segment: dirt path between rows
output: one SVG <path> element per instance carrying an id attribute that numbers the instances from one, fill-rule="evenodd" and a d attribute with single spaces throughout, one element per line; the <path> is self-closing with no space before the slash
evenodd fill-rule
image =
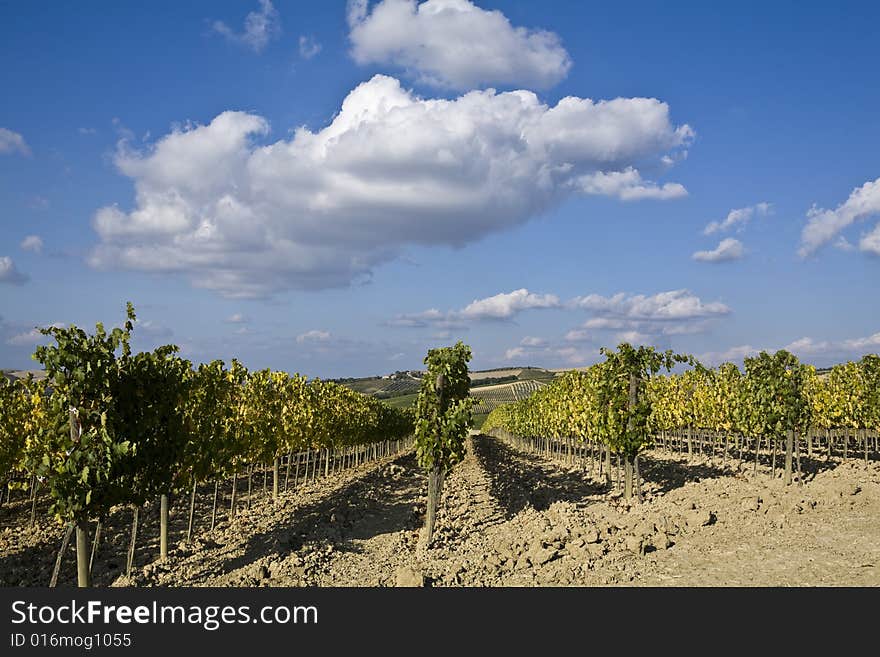
<path id="1" fill-rule="evenodd" d="M 99 562 L 99 584 L 181 586 L 383 586 L 406 585 L 455 586 L 880 586 L 880 462 L 833 462 L 817 467 L 802 486 L 782 486 L 781 479 L 752 473 L 751 466 L 705 461 L 689 463 L 683 458 L 654 450 L 643 459 L 645 503 L 628 505 L 600 479 L 578 466 L 564 465 L 515 449 L 493 436 L 471 437 L 466 459 L 446 478 L 434 545 L 424 552 L 417 545 L 425 508 L 426 481 L 411 452 L 284 493 L 280 502 L 259 501 L 230 524 L 225 521 L 212 532 L 203 532 L 194 544 L 179 543 L 167 564 L 147 563 L 153 544 L 148 541 L 138 571 L 131 581 Z M 57 536 L 36 533 L 7 556 L 0 535 L 0 582 L 45 585 L 46 559 L 53 560 Z M 3 573 L 14 566 L 21 583 Z M 40 573 L 31 582 L 26 572 Z"/>

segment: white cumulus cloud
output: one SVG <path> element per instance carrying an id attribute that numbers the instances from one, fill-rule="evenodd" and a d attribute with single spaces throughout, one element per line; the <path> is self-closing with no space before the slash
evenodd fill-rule
<path id="1" fill-rule="evenodd" d="M 487 320 L 507 320 L 526 310 L 549 308 L 559 308 L 563 306 L 556 294 L 535 294 L 524 288 L 510 292 L 504 292 L 482 299 L 475 299 L 464 308 L 442 312 L 434 308 L 422 312 L 398 315 L 387 323 L 391 326 L 410 328 L 423 328 L 427 326 L 448 329 L 464 328 L 468 322 Z M 540 340 L 540 338 L 525 337 L 522 344 L 527 346 L 527 341 Z"/>
<path id="2" fill-rule="evenodd" d="M 873 230 L 862 236 L 859 243 L 859 249 L 862 251 L 873 255 L 880 256 L 880 223 L 878 223 Z"/>
<path id="3" fill-rule="evenodd" d="M 234 313 L 225 319 L 225 323 L 237 324 L 241 324 L 249 322 L 249 318 L 241 313 Z"/>
<path id="4" fill-rule="evenodd" d="M 13 346 L 30 346 L 39 344 L 43 342 L 47 342 L 50 338 L 40 333 L 39 329 L 35 328 L 12 336 L 7 339 L 6 343 Z"/>
<path id="5" fill-rule="evenodd" d="M 43 250 L 44 243 L 41 237 L 37 235 L 27 235 L 20 244 L 20 248 L 23 250 L 39 253 Z"/>
<path id="6" fill-rule="evenodd" d="M 812 355 L 827 352 L 831 347 L 831 343 L 827 341 L 817 341 L 809 337 L 803 337 L 794 341 L 782 348 L 797 355 Z"/>
<path id="7" fill-rule="evenodd" d="M 645 333 L 635 330 L 631 330 L 618 333 L 615 337 L 618 343 L 625 342 L 635 346 L 642 345 L 650 345 L 655 339 L 655 334 Z"/>
<path id="8" fill-rule="evenodd" d="M 347 4 L 352 56 L 359 65 L 382 64 L 402 68 L 421 82 L 439 87 L 462 90 L 487 85 L 518 85 L 541 89 L 548 88 L 565 78 L 572 64 L 570 57 L 556 34 L 545 30 L 513 26 L 504 14 L 497 10 L 484 10 L 468 0 L 382 0 L 370 9 L 364 1 L 356 0 Z"/>
<path id="9" fill-rule="evenodd" d="M 8 325 L 0 319 L 0 328 L 5 332 L 12 328 L 11 334 L 5 339 L 5 343 L 12 346 L 23 347 L 29 347 L 41 344 L 51 343 L 53 337 L 42 334 L 37 326 L 22 331 L 24 327 L 20 325 Z M 43 327 L 46 328 L 52 327 L 61 328 L 65 325 L 59 322 L 56 322 Z"/>
<path id="10" fill-rule="evenodd" d="M 592 341 L 592 334 L 586 330 L 578 329 L 574 329 L 569 331 L 565 334 L 565 340 L 572 342 L 577 342 Z"/>
<path id="11" fill-rule="evenodd" d="M 843 344 L 844 348 L 851 351 L 865 351 L 873 349 L 880 349 L 880 331 L 868 337 L 849 339 L 844 341 Z"/>
<path id="12" fill-rule="evenodd" d="M 260 10 L 249 12 L 245 18 L 243 31 L 239 33 L 232 29 L 225 23 L 218 20 L 213 23 L 212 27 L 214 31 L 222 35 L 230 41 L 242 44 L 250 48 L 255 52 L 259 53 L 267 46 L 270 41 L 280 36 L 281 32 L 280 17 L 270 0 L 259 0 Z"/>
<path id="13" fill-rule="evenodd" d="M 574 298 L 567 305 L 571 308 L 587 310 L 594 315 L 583 323 L 580 329 L 573 329 L 567 336 L 587 335 L 587 331 L 604 333 L 615 332 L 614 339 L 633 343 L 648 344 L 667 343 L 670 336 L 685 335 L 707 332 L 713 321 L 730 313 L 730 308 L 721 302 L 705 302 L 699 297 L 684 288 L 650 295 L 630 295 L 619 293 L 609 297 L 593 294 Z"/>
<path id="14" fill-rule="evenodd" d="M 723 351 L 711 352 L 701 354 L 697 357 L 702 363 L 713 366 L 726 362 L 732 362 L 737 363 L 747 357 L 752 357 L 758 354 L 762 350 L 750 345 L 738 345 Z"/>
<path id="15" fill-rule="evenodd" d="M 608 317 L 594 317 L 584 322 L 583 327 L 587 329 L 607 330 L 622 329 L 629 326 L 628 322 L 625 320 Z"/>
<path id="16" fill-rule="evenodd" d="M 194 284 L 233 297 L 265 296 L 284 289 L 320 289 L 368 279 L 376 266 L 394 259 L 407 244 L 460 246 L 525 222 L 581 190 L 578 181 L 588 174 L 632 171 L 688 144 L 694 135 L 689 126 L 672 124 L 667 104 L 649 98 L 619 98 L 602 102 L 568 96 L 550 108 L 529 91 L 474 91 L 452 100 L 419 98 L 393 78 L 377 75 L 350 92 L 332 123 L 315 132 L 301 126 L 291 137 L 261 146 L 257 142 L 269 133 L 268 121 L 251 113 L 225 111 L 207 124 L 178 127 L 140 153 L 124 137 L 114 160 L 118 170 L 134 181 L 135 203 L 129 212 L 114 205 L 98 209 L 92 221 L 100 241 L 88 258 L 91 266 L 186 274 Z M 609 189 L 609 195 L 620 196 L 620 189 Z"/>
<path id="17" fill-rule="evenodd" d="M 571 303 L 575 307 L 593 311 L 600 315 L 640 320 L 676 320 L 714 317 L 729 314 L 731 308 L 720 302 L 704 302 L 696 295 L 685 289 L 680 289 L 660 293 L 650 296 L 619 293 L 610 297 L 594 294 L 574 298 Z"/>
<path id="18" fill-rule="evenodd" d="M 765 216 L 773 213 L 772 204 L 766 202 L 762 202 L 755 205 L 745 207 L 731 210 L 724 220 L 710 222 L 705 228 L 703 232 L 706 236 L 719 232 L 723 232 L 733 228 L 741 230 L 745 227 L 754 216 Z"/>
<path id="19" fill-rule="evenodd" d="M 858 220 L 863 220 L 873 215 L 880 214 L 880 178 L 868 182 L 853 190 L 846 201 L 833 210 L 820 208 L 815 205 L 807 212 L 808 221 L 801 234 L 801 244 L 798 252 L 801 257 L 807 257 L 829 242 L 843 230 Z M 862 251 L 880 253 L 880 227 L 876 227 L 872 233 L 862 238 L 860 245 Z"/>
<path id="20" fill-rule="evenodd" d="M 569 345 L 559 346 L 546 342 L 539 346 L 518 346 L 507 349 L 502 357 L 503 361 L 546 366 L 558 365 L 575 366 L 584 364 L 589 360 L 597 360 L 598 352 L 594 350 L 585 350 Z"/>
<path id="21" fill-rule="evenodd" d="M 31 157 L 31 150 L 21 134 L 8 129 L 0 127 L 0 154 L 7 154 L 18 153 L 27 157 Z"/>
<path id="22" fill-rule="evenodd" d="M 300 56 L 305 59 L 310 59 L 317 55 L 321 51 L 322 46 L 313 36 L 301 35 L 298 42 Z"/>
<path id="23" fill-rule="evenodd" d="M 716 248 L 712 250 L 704 250 L 693 253 L 692 257 L 695 261 L 714 263 L 727 262 L 741 259 L 745 253 L 744 247 L 740 241 L 734 238 L 725 238 L 721 240 Z"/>
<path id="24" fill-rule="evenodd" d="M 844 235 L 840 235 L 834 243 L 834 247 L 839 250 L 846 252 L 850 252 L 856 250 L 856 248 Z"/>
<path id="25" fill-rule="evenodd" d="M 387 323 L 392 326 L 414 328 L 421 328 L 429 325 L 442 328 L 462 328 L 469 322 L 485 320 L 509 320 L 521 312 L 532 309 L 560 308 L 562 304 L 556 295 L 531 293 L 525 287 L 508 293 L 501 293 L 482 299 L 476 299 L 462 309 L 443 312 L 434 308 L 418 313 L 398 315 Z M 539 340 L 539 338 L 526 337 L 522 344 L 526 346 L 526 341 Z"/>
<path id="26" fill-rule="evenodd" d="M 509 293 L 501 293 L 488 298 L 475 300 L 456 314 L 463 319 L 508 319 L 521 311 L 530 309 L 553 308 L 561 306 L 558 296 L 550 294 L 543 295 L 531 293 L 526 289 L 522 288 Z"/>
<path id="27" fill-rule="evenodd" d="M 29 280 L 29 277 L 21 272 L 17 269 L 14 262 L 10 256 L 2 256 L 0 259 L 0 284 L 4 283 L 18 285 L 23 284 Z"/>
<path id="28" fill-rule="evenodd" d="M 599 172 L 588 174 L 578 179 L 575 183 L 583 193 L 616 197 L 624 201 L 631 201 L 648 199 L 661 200 L 667 200 L 681 198 L 687 196 L 687 191 L 680 183 L 667 183 L 662 186 L 650 181 L 644 181 L 638 171 L 630 167 L 623 171 Z"/>
<path id="29" fill-rule="evenodd" d="M 806 336 L 795 340 L 781 347 L 807 361 L 814 357 L 824 357 L 824 360 L 841 361 L 853 358 L 858 358 L 868 353 L 878 353 L 880 349 L 880 331 L 870 336 L 840 340 L 824 340 Z M 747 345 L 731 348 L 722 352 L 712 352 L 698 356 L 702 362 L 713 365 L 726 361 L 740 361 L 744 358 L 756 355 L 761 349 Z M 763 350 L 774 351 L 780 347 L 765 347 Z"/>
<path id="30" fill-rule="evenodd" d="M 331 334 L 327 331 L 314 329 L 299 335 L 296 338 L 297 343 L 320 342 L 325 342 L 331 339 Z"/>

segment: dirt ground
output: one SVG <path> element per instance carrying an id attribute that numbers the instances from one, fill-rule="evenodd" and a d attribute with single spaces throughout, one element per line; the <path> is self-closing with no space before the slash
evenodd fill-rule
<path id="1" fill-rule="evenodd" d="M 189 496 L 173 501 L 171 523 L 172 551 L 166 564 L 158 561 L 158 512 L 154 506 L 143 510 L 135 570 L 130 580 L 123 575 L 132 512 L 121 508 L 106 525 L 92 572 L 98 586 L 880 586 L 880 465 L 879 461 L 804 459 L 804 482 L 786 487 L 763 467 L 754 475 L 751 463 L 693 461 L 657 450 L 641 458 L 645 501 L 628 505 L 592 473 L 516 450 L 495 437 L 481 435 L 470 438 L 468 456 L 446 479 L 434 544 L 426 552 L 417 546 L 424 515 L 426 480 L 412 453 L 392 457 L 291 490 L 275 503 L 263 496 L 260 479 L 250 509 L 242 508 L 231 524 L 222 509 L 215 530 L 209 531 L 212 487 L 199 492 L 196 540 L 183 542 Z M 63 530 L 46 520 L 31 529 L 26 501 L 0 509 L 0 584 L 8 586 L 44 586 L 49 582 Z M 74 584 L 75 559 L 71 545 L 64 556 L 60 585 Z"/>

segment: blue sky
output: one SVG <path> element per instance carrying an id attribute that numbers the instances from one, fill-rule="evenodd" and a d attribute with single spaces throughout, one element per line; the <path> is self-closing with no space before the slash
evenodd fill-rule
<path id="1" fill-rule="evenodd" d="M 134 302 L 140 320 L 135 332 L 140 349 L 172 341 L 193 361 L 238 357 L 250 367 L 270 367 L 324 377 L 361 376 L 421 366 L 426 349 L 462 339 L 474 348 L 474 368 L 532 365 L 560 368 L 595 363 L 599 347 L 627 340 L 693 353 L 713 364 L 764 349 L 786 348 L 821 366 L 880 350 L 880 157 L 880 53 L 874 40 L 880 7 L 868 1 L 824 6 L 797 2 L 676 3 L 502 2 L 455 0 L 359 2 L 155 2 L 147 3 L 0 2 L 0 367 L 29 368 L 39 325 L 121 323 L 126 299 Z"/>

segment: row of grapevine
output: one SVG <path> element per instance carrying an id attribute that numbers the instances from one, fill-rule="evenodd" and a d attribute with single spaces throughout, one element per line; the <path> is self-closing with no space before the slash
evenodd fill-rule
<path id="1" fill-rule="evenodd" d="M 422 380 L 416 407 L 415 442 L 417 462 L 428 474 L 428 489 L 425 527 L 420 538 L 420 547 L 425 548 L 430 547 L 444 479 L 451 469 L 465 458 L 465 439 L 472 422 L 472 411 L 473 399 L 469 397 L 470 383 L 468 364 L 472 357 L 471 348 L 460 341 L 451 347 L 430 349 L 424 361 L 427 371 Z"/>
<path id="2" fill-rule="evenodd" d="M 704 442 L 723 443 L 725 458 L 731 445 L 740 452 L 745 442 L 750 443 L 757 459 L 761 442 L 766 440 L 771 457 L 771 474 L 775 472 L 776 446 L 784 443 L 784 475 L 786 483 L 792 483 L 792 457 L 800 459 L 800 440 L 806 441 L 807 456 L 813 457 L 815 448 L 824 445 L 826 459 L 830 458 L 836 444 L 840 446 L 844 458 L 848 457 L 850 445 L 859 447 L 866 463 L 871 450 L 876 451 L 880 420 L 880 355 L 867 355 L 859 361 L 836 365 L 827 375 L 819 376 L 813 366 L 800 363 L 796 357 L 783 350 L 771 355 L 765 352 L 744 361 L 744 373 L 731 362 L 712 370 L 698 368 L 680 375 L 658 378 L 650 383 L 648 393 L 652 400 L 651 428 L 665 446 L 676 439 L 679 445 L 686 444 L 689 457 L 694 452 L 696 439 L 702 452 Z"/>
<path id="3" fill-rule="evenodd" d="M 747 444 L 757 457 L 763 440 L 771 447 L 773 474 L 777 444 L 784 444 L 784 476 L 787 484 L 792 480 L 793 457 L 800 464 L 800 441 L 806 438 L 808 455 L 812 457 L 816 441 L 824 441 L 827 458 L 837 444 L 846 458 L 850 444 L 860 447 L 866 461 L 872 448 L 876 453 L 880 420 L 880 356 L 866 355 L 861 361 L 835 366 L 827 376 L 818 376 L 814 367 L 802 364 L 785 350 L 744 359 L 744 372 L 730 362 L 715 369 L 706 369 L 692 358 L 621 344 L 616 352 L 602 349 L 607 359 L 586 370 L 568 372 L 527 399 L 492 411 L 483 426 L 484 431 L 503 431 L 530 446 L 569 456 L 583 449 L 569 443 L 570 437 L 590 445 L 589 454 L 600 452 L 600 470 L 610 482 L 612 452 L 623 458 L 627 467 L 625 497 L 630 497 L 630 463 L 637 469 L 637 455 L 654 444 L 683 450 L 686 443 L 689 458 L 697 445 L 701 453 L 706 443 L 713 452 L 723 444 L 725 459 L 731 445 L 741 453 Z M 671 368 L 675 362 L 692 364 L 693 368 L 681 374 L 658 375 L 660 368 Z"/>
<path id="4" fill-rule="evenodd" d="M 170 344 L 150 352 L 131 354 L 130 339 L 136 317 L 130 303 L 125 326 L 108 332 L 99 323 L 93 336 L 76 327 L 43 329 L 56 344 L 37 348 L 34 358 L 43 364 L 48 375 L 44 381 L 25 380 L 0 386 L 0 478 L 37 481 L 50 499 L 49 514 L 77 529 L 78 583 L 89 585 L 88 548 L 89 523 L 106 518 L 114 506 L 127 505 L 134 507 L 133 541 L 137 525 L 136 510 L 148 500 L 161 498 L 160 557 L 167 557 L 167 496 L 190 490 L 194 501 L 197 484 L 231 479 L 233 488 L 230 514 L 235 514 L 236 481 L 257 466 L 273 472 L 273 496 L 278 497 L 281 465 L 286 459 L 288 471 L 294 454 L 316 452 L 326 471 L 346 454 L 346 448 L 409 437 L 413 431 L 413 413 L 396 409 L 337 384 L 269 370 L 250 371 L 234 359 L 228 368 L 220 360 L 194 367 Z"/>

